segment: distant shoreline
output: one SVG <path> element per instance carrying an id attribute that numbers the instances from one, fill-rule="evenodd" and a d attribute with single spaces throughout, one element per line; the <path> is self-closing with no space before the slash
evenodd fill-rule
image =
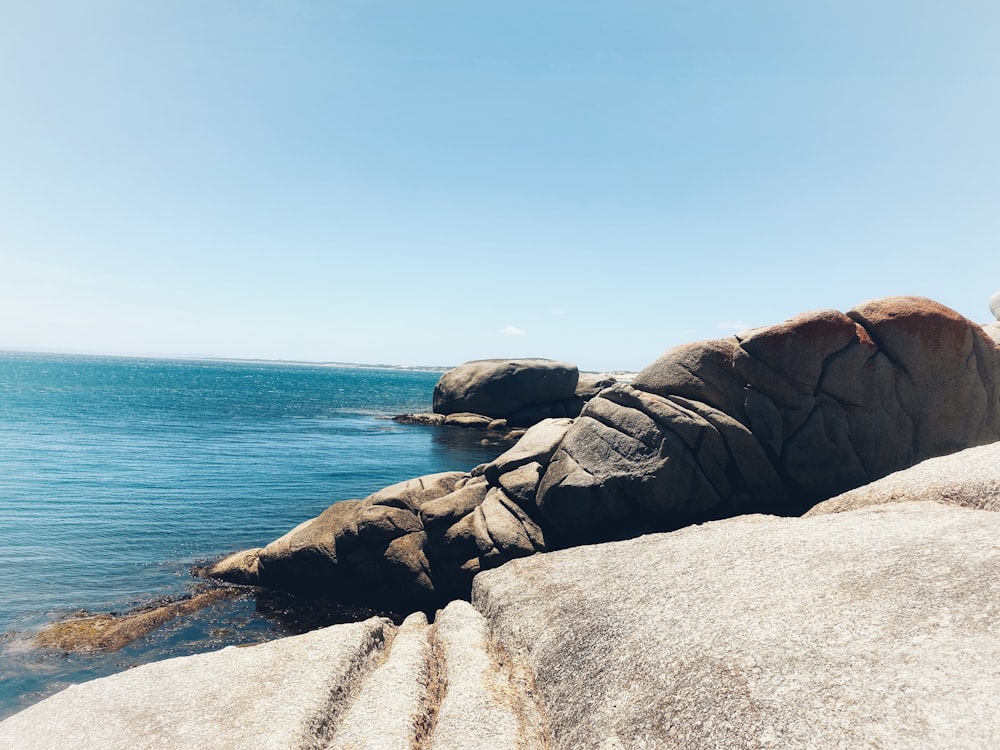
<path id="1" fill-rule="evenodd" d="M 363 369 L 444 373 L 449 370 L 454 369 L 455 365 L 437 365 L 433 366 L 354 363 L 350 362 L 294 360 L 255 358 L 221 357 L 205 355 L 136 354 L 130 353 L 101 353 L 61 350 L 14 349 L 0 349 L 0 355 L 6 354 L 71 357 L 86 357 L 104 359 L 119 359 L 192 362 L 212 362 L 265 365 L 289 365 L 306 367 Z M 636 376 L 636 372 L 621 370 L 580 370 L 581 373 L 613 375 L 621 381 L 627 382 Z"/>
<path id="2" fill-rule="evenodd" d="M 183 355 L 116 353 L 100 353 L 58 350 L 0 349 L 0 354 L 72 357 L 86 357 L 90 358 L 198 362 L 215 362 L 269 365 L 291 365 L 309 367 L 333 367 L 357 369 L 396 370 L 431 372 L 445 372 L 453 366 L 431 366 L 353 363 L 349 362 L 293 360 L 254 358 L 220 357 L 205 355 Z"/>

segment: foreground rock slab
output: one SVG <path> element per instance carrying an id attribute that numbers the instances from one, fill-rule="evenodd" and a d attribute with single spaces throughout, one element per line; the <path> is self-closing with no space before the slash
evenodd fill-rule
<path id="1" fill-rule="evenodd" d="M 800 520 L 751 515 L 627 541 L 561 551 L 515 561 L 476 577 L 473 596 L 500 647 L 531 666 L 542 707 L 548 713 L 553 748 L 979 748 L 1000 746 L 1000 714 L 995 707 L 1000 678 L 1000 514 L 929 503 L 899 503 Z"/>
<path id="2" fill-rule="evenodd" d="M 530 681 L 488 638 L 485 620 L 466 602 L 454 602 L 442 611 L 432 626 L 421 613 L 412 615 L 398 628 L 383 617 L 332 627 L 255 646 L 163 661 L 66 689 L 0 723 L 0 747 L 22 750 L 69 748 L 76 750 L 175 749 L 244 750 L 248 748 L 319 750 L 390 750 L 484 748 L 503 750 L 543 748 L 547 732 L 543 717 L 534 706 Z"/>
<path id="3" fill-rule="evenodd" d="M 253 647 L 230 647 L 217 652 L 162 661 L 72 687 L 0 722 L 0 747 L 24 750 L 66 748 L 117 750 L 195 748 L 206 750 L 240 748 L 319 748 L 354 685 L 375 668 L 393 633 L 391 621 L 373 618 L 362 623 L 337 626 Z"/>
<path id="4" fill-rule="evenodd" d="M 165 661 L 68 689 L 0 723 L 0 748 L 377 748 L 381 749 L 510 748 L 983 748 L 1000 746 L 1000 715 L 995 708 L 1000 669 L 1000 514 L 936 502 L 896 502 L 802 519 L 752 515 L 621 542 L 588 546 L 520 559 L 475 577 L 472 603 L 453 601 L 430 623 L 418 612 L 398 627 L 376 618 L 257 646 Z"/>

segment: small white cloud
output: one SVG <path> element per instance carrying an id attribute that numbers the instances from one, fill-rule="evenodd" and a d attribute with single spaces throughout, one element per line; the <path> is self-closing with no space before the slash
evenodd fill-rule
<path id="1" fill-rule="evenodd" d="M 724 330 L 741 331 L 746 330 L 751 327 L 746 323 L 742 321 L 737 321 L 733 322 L 721 322 L 717 324 L 717 328 Z"/>
<path id="2" fill-rule="evenodd" d="M 525 335 L 526 331 L 511 325 L 508 325 L 499 331 L 499 333 L 506 335 L 516 336 Z"/>
<path id="3" fill-rule="evenodd" d="M 555 316 L 562 316 L 567 314 L 567 310 L 563 308 L 555 308 L 550 312 Z"/>

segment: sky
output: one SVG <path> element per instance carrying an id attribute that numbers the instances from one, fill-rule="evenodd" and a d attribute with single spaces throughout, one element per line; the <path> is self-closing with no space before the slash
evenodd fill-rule
<path id="1" fill-rule="evenodd" d="M 638 370 L 674 345 L 774 323 L 816 308 L 848 309 L 868 299 L 903 294 L 928 296 L 983 324 L 992 319 L 987 302 L 1000 285 L 1000 8 L 994 0 L 729 0 L 659 0 L 655 2 L 378 0 L 0 1 L 0 349 L 178 356 L 207 356 L 434 366 L 487 357 L 541 356 L 573 362 L 585 370 Z"/>

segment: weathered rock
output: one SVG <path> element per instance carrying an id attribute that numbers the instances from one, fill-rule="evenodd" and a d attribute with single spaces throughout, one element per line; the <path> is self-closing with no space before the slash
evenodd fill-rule
<path id="1" fill-rule="evenodd" d="M 451 426 L 477 428 L 483 429 L 488 428 L 493 421 L 492 417 L 466 412 L 448 414 L 444 420 L 444 425 Z"/>
<path id="2" fill-rule="evenodd" d="M 490 639 L 484 618 L 466 602 L 454 602 L 442 611 L 430 627 L 422 614 L 411 615 L 397 630 L 388 620 L 374 618 L 361 623 L 335 626 L 249 648 L 231 647 L 215 653 L 179 658 L 142 666 L 111 677 L 71 687 L 0 723 L 0 746 L 8 749 L 69 748 L 76 750 L 234 748 L 306 748 L 335 750 L 490 747 L 499 750 L 540 750 L 548 746 L 546 724 L 534 701 L 530 671 L 514 662 Z"/>
<path id="3" fill-rule="evenodd" d="M 433 400 L 433 412 L 441 414 L 451 414 L 459 412 L 470 412 L 495 418 L 505 418 L 524 408 L 574 397 L 578 379 L 578 371 L 575 365 L 543 359 L 518 359 L 512 360 L 492 359 L 471 361 L 444 373 L 435 386 Z"/>
<path id="4" fill-rule="evenodd" d="M 410 749 L 418 746 L 425 739 L 428 689 L 437 678 L 432 652 L 431 633 L 424 613 L 415 613 L 407 618 L 395 633 L 386 660 L 358 687 L 357 696 L 345 712 L 331 739 L 325 745 L 326 750 L 384 750 L 388 748 Z"/>
<path id="5" fill-rule="evenodd" d="M 806 517 L 848 511 L 879 504 L 912 501 L 934 501 L 947 504 L 992 511 L 1000 511 L 1000 442 L 998 442 L 931 459 L 820 503 L 806 513 Z"/>
<path id="6" fill-rule="evenodd" d="M 487 481 L 481 478 L 475 478 L 463 484 L 451 493 L 425 503 L 421 509 L 421 518 L 425 528 L 432 528 L 450 525 L 466 514 L 470 513 L 483 502 L 489 489 Z"/>
<path id="7" fill-rule="evenodd" d="M 806 314 L 776 326 L 756 329 L 726 340 L 677 347 L 635 377 L 631 386 L 615 385 L 591 400 L 562 440 L 541 481 L 535 501 L 558 546 L 607 539 L 746 512 L 799 513 L 819 501 L 929 458 L 1000 439 L 1000 349 L 981 328 L 949 309 L 923 298 L 901 297 L 866 303 L 845 314 L 830 310 Z"/>
<path id="8" fill-rule="evenodd" d="M 465 602 L 454 602 L 438 614 L 436 621 L 436 639 L 441 655 L 441 678 L 447 689 L 440 698 L 435 729 L 429 747 L 433 750 L 465 750 L 469 748 L 547 748 L 547 725 L 534 699 L 533 680 L 529 671 L 513 660 L 489 638 L 488 625 L 481 615 Z"/>
<path id="9" fill-rule="evenodd" d="M 571 426 L 544 473 L 535 501 L 544 519 L 558 534 L 558 545 L 604 540 L 658 529 L 673 528 L 690 522 L 742 512 L 756 503 L 757 509 L 772 508 L 783 496 L 782 486 L 748 430 L 733 419 L 724 424 L 705 417 L 715 411 L 706 405 L 641 392 L 623 383 L 607 389 L 587 405 L 581 418 Z M 743 476 L 739 470 L 751 465 L 762 471 L 760 475 Z"/>
<path id="10" fill-rule="evenodd" d="M 333 504 L 319 516 L 304 523 L 264 547 L 258 555 L 257 579 L 254 583 L 284 590 L 314 594 L 334 594 L 348 583 L 338 562 L 336 537 L 348 531 L 356 537 L 357 517 L 362 501 L 346 500 Z M 208 573 L 227 580 L 217 567 Z"/>
<path id="11" fill-rule="evenodd" d="M 1000 344 L 1000 320 L 983 326 L 984 331 L 989 335 L 992 340 L 998 344 Z"/>
<path id="12" fill-rule="evenodd" d="M 554 419 L 541 422 L 526 431 L 517 443 L 493 461 L 483 466 L 482 473 L 495 486 L 501 475 L 514 470 L 523 465 L 533 462 L 547 464 L 572 423 L 569 419 Z"/>
<path id="13" fill-rule="evenodd" d="M 798 514 L 821 501 L 927 459 L 1000 439 L 1000 348 L 980 327 L 929 299 L 902 297 L 866 303 L 846 313 L 820 310 L 723 340 L 686 345 L 669 351 L 631 381 L 607 386 L 589 400 L 577 419 L 546 419 L 527 430 L 509 451 L 466 474 L 448 473 L 394 486 L 363 500 L 337 506 L 261 550 L 225 560 L 214 569 L 222 579 L 311 592 L 377 606 L 436 606 L 451 597 L 467 596 L 473 574 L 536 551 L 622 538 L 745 513 Z M 511 365 L 490 360 L 465 367 L 467 383 Z M 552 411 L 552 401 L 529 407 Z"/>
<path id="14" fill-rule="evenodd" d="M 1000 514 L 929 502 L 894 503 L 801 519 L 751 515 L 626 541 L 578 548 L 517 560 L 476 577 L 472 604 L 452 601 L 429 626 L 423 614 L 412 615 L 398 628 L 380 617 L 255 646 L 159 662 L 72 687 L 0 723 L 0 747 L 19 748 L 324 748 L 480 748 L 514 749 L 673 747 L 694 748 L 995 747 L 1000 745 L 1000 717 L 994 705 L 1000 679 Z M 987 467 L 985 450 L 967 452 L 965 466 Z"/>
<path id="15" fill-rule="evenodd" d="M 439 426 L 443 424 L 445 420 L 445 415 L 441 414 L 425 413 L 418 413 L 414 414 L 407 414 L 397 415 L 393 417 L 393 421 L 403 424 L 410 424 L 430 426 Z"/>
<path id="16" fill-rule="evenodd" d="M 149 664 L 108 677 L 70 687 L 0 723 L 0 747 L 22 750 L 69 748 L 80 750 L 205 749 L 323 747 L 360 684 L 377 665 L 395 630 L 388 620 L 374 618 L 361 623 L 342 625 L 246 648 L 230 647 L 213 653 L 177 658 Z"/>
<path id="17" fill-rule="evenodd" d="M 214 563 L 194 570 L 196 574 L 210 578 L 216 578 L 237 584 L 252 585 L 259 583 L 259 555 L 263 548 L 253 548 L 231 554 Z"/>
<path id="18" fill-rule="evenodd" d="M 395 484 L 378 491 L 369 496 L 366 500 L 376 505 L 390 505 L 416 512 L 428 501 L 440 497 L 453 491 L 460 480 L 467 476 L 465 472 L 452 471 L 426 475 Z"/>
<path id="19" fill-rule="evenodd" d="M 870 747 L 994 747 L 1000 745 L 1000 720 L 994 697 L 1000 681 L 1000 514 L 922 503 L 905 503 L 807 519 L 746 516 L 622 542 L 573 549 L 517 560 L 476 577 L 472 602 L 486 616 L 492 635 L 515 662 L 523 660 L 532 668 L 538 697 L 549 719 L 551 747 L 816 748 Z"/>
<path id="20" fill-rule="evenodd" d="M 584 401 L 591 399 L 595 396 L 602 390 L 618 382 L 616 377 L 605 373 L 580 373 L 575 392 L 575 396 Z"/>
<path id="21" fill-rule="evenodd" d="M 991 297 L 989 304 L 989 309 L 994 315 L 997 320 L 1000 321 L 1000 289 Z"/>

